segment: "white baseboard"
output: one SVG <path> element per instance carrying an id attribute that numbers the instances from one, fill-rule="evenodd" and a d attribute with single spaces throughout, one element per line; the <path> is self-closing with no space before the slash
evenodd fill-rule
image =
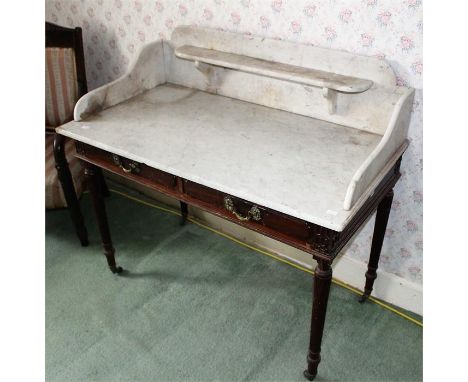
<path id="1" fill-rule="evenodd" d="M 375 281 L 372 296 L 412 312 L 423 315 L 423 292 L 422 285 L 414 283 L 391 273 L 386 272 L 382 270 L 377 270 L 378 277 Z M 367 270 L 367 264 L 347 256 L 343 256 L 334 262 L 334 276 L 341 281 L 358 289 L 362 290 L 365 282 L 365 273 Z"/>
<path id="2" fill-rule="evenodd" d="M 309 254 L 247 229 L 194 207 L 190 207 L 189 213 L 205 224 L 246 243 L 274 254 L 308 269 L 314 269 L 316 263 Z M 374 284 L 372 296 L 420 315 L 423 315 L 423 305 L 422 286 L 385 271 L 378 270 L 378 276 Z M 362 291 L 365 283 L 365 274 L 368 264 L 344 255 L 335 260 L 333 267 L 333 278 Z M 152 198 L 177 208 L 179 204 L 177 200 L 173 199 L 140 185 L 126 180 L 113 174 L 105 173 L 108 177 L 131 188 L 135 189 Z"/>

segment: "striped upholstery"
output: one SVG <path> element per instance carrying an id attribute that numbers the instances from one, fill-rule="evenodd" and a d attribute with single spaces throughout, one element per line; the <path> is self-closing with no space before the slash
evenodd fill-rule
<path id="1" fill-rule="evenodd" d="M 46 125 L 54 127 L 69 121 L 73 118 L 73 110 L 78 97 L 78 89 L 74 49 L 70 48 L 45 48 L 46 66 Z"/>
<path id="2" fill-rule="evenodd" d="M 46 154 L 46 163 L 45 172 L 46 184 L 45 195 L 46 209 L 59 208 L 67 206 L 55 167 L 55 163 L 53 151 L 53 146 L 54 134 L 46 134 L 45 148 Z M 67 140 L 65 147 L 65 152 L 66 156 L 74 183 L 76 192 L 78 196 L 81 195 L 84 185 L 84 171 L 78 159 L 74 157 L 75 151 L 75 147 L 71 141 Z"/>

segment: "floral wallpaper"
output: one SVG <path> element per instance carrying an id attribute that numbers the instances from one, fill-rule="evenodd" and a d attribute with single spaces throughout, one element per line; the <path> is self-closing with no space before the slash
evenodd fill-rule
<path id="1" fill-rule="evenodd" d="M 417 283 L 422 283 L 423 228 L 422 209 L 423 198 L 422 181 L 422 76 L 423 68 L 422 45 L 422 0 L 146 0 L 46 0 L 46 20 L 66 26 L 81 26 L 83 30 L 87 75 L 90 90 L 112 80 L 124 73 L 134 54 L 143 43 L 160 38 L 168 39 L 176 25 L 192 24 L 298 42 L 374 56 L 387 60 L 395 71 L 398 86 L 410 86 L 417 89 L 413 107 L 413 113 L 409 133 L 411 144 L 404 157 L 402 164 L 402 177 L 395 190 L 395 196 L 379 268 Z M 361 231 L 351 244 L 347 247 L 345 255 L 367 262 L 370 247 L 373 224 L 372 220 Z"/>

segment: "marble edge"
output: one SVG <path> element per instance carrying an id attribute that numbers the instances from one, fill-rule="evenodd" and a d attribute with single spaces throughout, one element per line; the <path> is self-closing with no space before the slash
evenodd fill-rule
<path id="1" fill-rule="evenodd" d="M 348 217 L 344 221 L 340 230 L 341 232 L 354 216 L 354 215 L 362 206 L 368 198 L 372 197 L 377 187 L 382 180 L 387 174 L 395 164 L 400 157 L 404 154 L 409 145 L 409 141 L 407 138 L 402 145 L 398 149 L 391 157 L 388 161 L 386 165 L 382 168 L 377 177 L 375 177 L 366 190 L 357 200 L 349 211 L 350 213 Z"/>
<path id="2" fill-rule="evenodd" d="M 163 58 L 164 56 L 164 40 L 158 39 L 146 43 L 141 46 L 125 72 L 120 76 L 114 80 L 97 88 L 90 91 L 79 98 L 75 105 L 73 113 L 74 121 L 79 121 L 83 120 L 89 115 L 108 108 L 135 96 L 139 93 L 149 89 L 145 87 L 140 83 L 136 81 L 132 81 L 132 76 L 136 77 L 141 72 L 140 68 L 144 63 L 143 57 L 150 52 L 154 52 L 159 49 Z M 117 99 L 109 100 L 109 93 L 119 86 L 125 91 L 121 93 Z M 129 80 L 134 86 L 130 86 L 130 83 L 126 84 Z M 165 79 L 165 66 L 163 68 L 164 77 Z M 163 62 L 164 65 L 164 57 Z"/>
<path id="3" fill-rule="evenodd" d="M 376 148 L 370 154 L 356 171 L 349 183 L 345 196 L 343 206 L 343 210 L 351 210 L 360 197 L 359 193 L 364 194 L 372 183 L 374 178 L 379 175 L 383 169 L 375 167 L 382 167 L 382 163 L 389 160 L 385 158 L 391 158 L 394 152 L 398 150 L 404 143 L 406 139 L 409 120 L 411 112 L 404 109 L 404 106 L 411 102 L 414 94 L 414 89 L 410 88 L 405 90 L 395 106 L 390 120 L 384 134 Z M 405 118 L 405 122 L 399 123 L 399 117 Z M 366 181 L 366 177 L 371 179 Z"/>

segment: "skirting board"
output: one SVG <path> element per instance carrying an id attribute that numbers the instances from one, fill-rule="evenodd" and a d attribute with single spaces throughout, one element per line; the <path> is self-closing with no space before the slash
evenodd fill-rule
<path id="1" fill-rule="evenodd" d="M 316 263 L 309 254 L 242 227 L 194 207 L 189 206 L 189 214 L 207 225 L 255 247 L 265 250 L 296 264 L 309 269 L 314 269 Z M 423 303 L 422 286 L 385 271 L 379 269 L 372 296 L 423 316 Z M 368 264 L 344 255 L 333 262 L 333 277 L 338 280 L 362 291 L 365 282 L 365 274 Z M 111 173 L 105 172 L 106 177 L 138 191 L 154 199 L 177 209 L 179 208 L 179 202 L 148 188 L 120 177 Z"/>

